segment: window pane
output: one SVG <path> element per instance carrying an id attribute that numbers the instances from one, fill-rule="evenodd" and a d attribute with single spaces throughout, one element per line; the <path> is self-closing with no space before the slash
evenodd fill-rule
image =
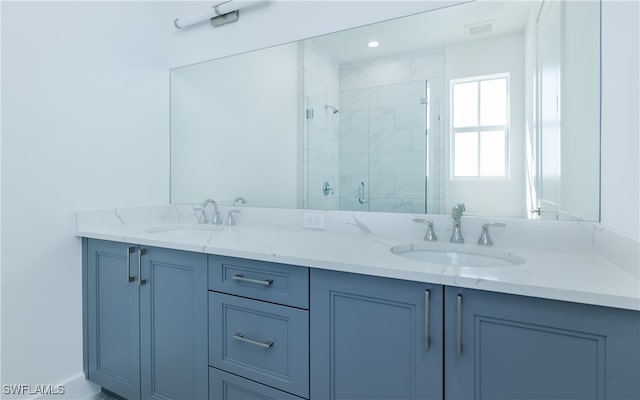
<path id="1" fill-rule="evenodd" d="M 478 149 L 477 132 L 459 132 L 455 134 L 454 152 L 455 155 L 454 176 L 460 177 L 467 176 L 478 176 Z"/>
<path id="2" fill-rule="evenodd" d="M 481 100 L 480 124 L 484 126 L 491 125 L 506 125 L 507 121 L 507 80 L 505 78 L 480 81 L 480 102 Z"/>
<path id="3" fill-rule="evenodd" d="M 478 81 L 474 82 L 454 84 L 453 87 L 453 124 L 454 128 L 477 126 L 478 122 Z"/>
<path id="4" fill-rule="evenodd" d="M 487 131 L 481 133 L 480 140 L 480 176 L 487 177 L 505 176 L 505 164 L 506 160 L 505 141 L 505 131 Z"/>

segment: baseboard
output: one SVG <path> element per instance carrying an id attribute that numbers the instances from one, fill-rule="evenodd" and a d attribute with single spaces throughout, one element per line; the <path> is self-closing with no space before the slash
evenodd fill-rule
<path id="1" fill-rule="evenodd" d="M 83 373 L 61 384 L 60 385 L 64 387 L 64 394 L 46 395 L 42 395 L 34 398 L 34 400 L 84 400 L 90 398 L 101 391 L 101 387 L 89 381 L 85 377 Z"/>

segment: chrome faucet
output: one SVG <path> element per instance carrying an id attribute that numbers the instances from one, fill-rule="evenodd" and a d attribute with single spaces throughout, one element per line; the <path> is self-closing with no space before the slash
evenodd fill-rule
<path id="1" fill-rule="evenodd" d="M 237 207 L 239 203 L 245 205 L 243 204 L 247 204 L 247 200 L 242 197 L 237 197 L 233 203 L 233 206 L 236 207 Z"/>
<path id="2" fill-rule="evenodd" d="M 487 223 L 482 226 L 482 231 L 477 243 L 480 245 L 485 246 L 491 246 L 493 245 L 493 241 L 492 241 L 490 236 L 489 235 L 489 227 L 492 226 L 499 227 L 503 227 L 507 225 L 504 223 Z"/>
<path id="3" fill-rule="evenodd" d="M 463 213 L 466 209 L 464 203 L 459 203 L 454 207 L 452 209 L 453 227 L 453 231 L 449 242 L 456 243 L 464 243 L 464 239 L 462 235 L 461 229 L 460 227 L 461 217 Z"/>
<path id="4" fill-rule="evenodd" d="M 209 223 L 218 225 L 222 223 L 217 205 L 217 203 L 213 200 L 209 198 L 205 200 L 204 200 L 202 204 L 201 205 L 203 216 L 203 223 Z M 207 218 L 206 214 L 206 210 L 209 204 L 212 204 L 214 209 L 213 216 L 210 222 Z"/>

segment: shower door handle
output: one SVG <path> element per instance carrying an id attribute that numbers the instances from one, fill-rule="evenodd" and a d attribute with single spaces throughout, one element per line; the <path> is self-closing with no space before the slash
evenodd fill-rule
<path id="1" fill-rule="evenodd" d="M 360 204 L 364 204 L 365 202 L 365 184 L 364 182 L 360 182 L 359 191 L 359 196 L 358 201 Z"/>

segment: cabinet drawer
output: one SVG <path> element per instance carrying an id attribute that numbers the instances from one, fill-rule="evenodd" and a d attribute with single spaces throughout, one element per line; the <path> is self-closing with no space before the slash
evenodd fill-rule
<path id="1" fill-rule="evenodd" d="M 309 397 L 309 338 L 308 311 L 209 291 L 209 361 L 212 366 L 303 397 Z"/>
<path id="2" fill-rule="evenodd" d="M 219 256 L 209 256 L 209 289 L 217 291 L 301 308 L 308 309 L 308 297 L 309 275 L 308 268 L 290 265 Z"/>
<path id="3" fill-rule="evenodd" d="M 301 400 L 301 398 L 287 393 L 237 376 L 214 368 L 209 368 L 209 388 L 210 386 L 209 400 L 236 400 L 240 399 L 247 400 Z"/>

